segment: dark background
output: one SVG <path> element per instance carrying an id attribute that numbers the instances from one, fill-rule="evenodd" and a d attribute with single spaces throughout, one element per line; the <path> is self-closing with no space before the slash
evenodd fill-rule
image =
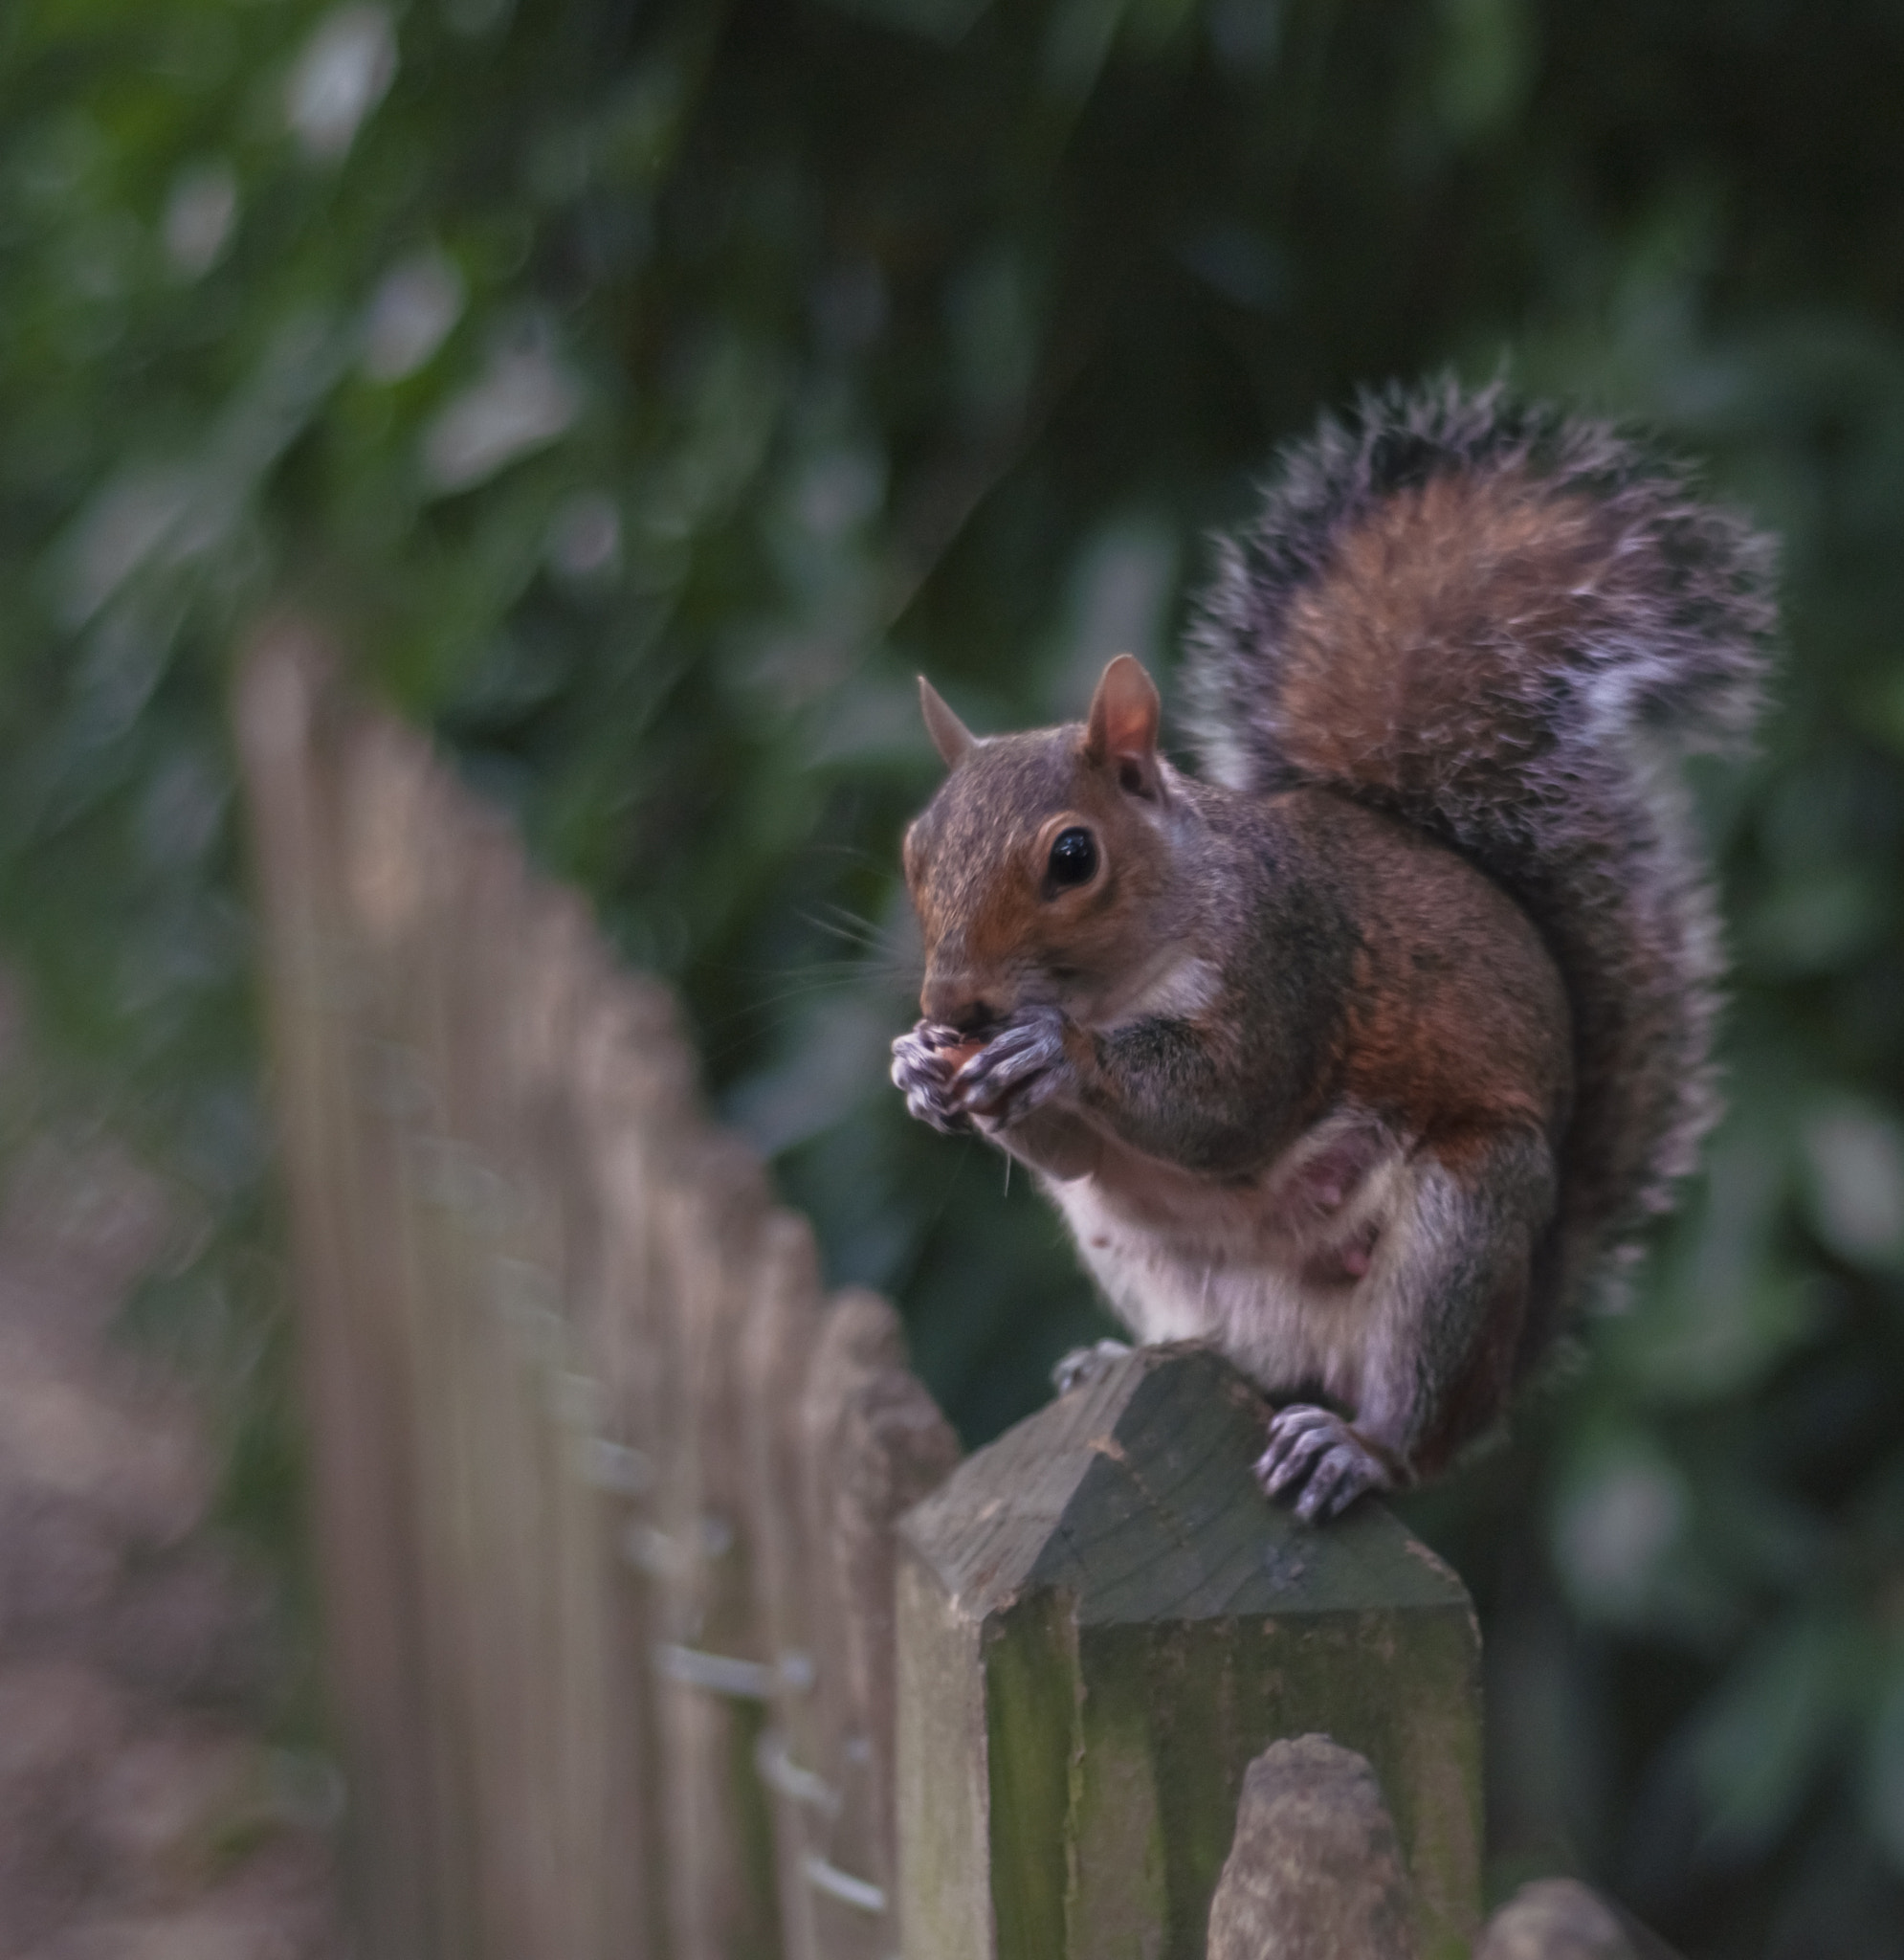
<path id="1" fill-rule="evenodd" d="M 819 1224 L 831 1275 L 893 1292 L 931 1385 L 973 1441 L 1034 1405 L 1050 1360 L 1096 1324 L 1053 1220 L 993 1154 L 909 1125 L 884 1079 L 885 1042 L 913 1017 L 897 832 L 936 780 L 911 691 L 922 668 L 980 731 L 1078 712 L 1101 660 L 1128 647 L 1167 678 L 1184 605 L 1273 445 L 1364 383 L 1449 368 L 1639 420 L 1706 465 L 1710 484 L 1783 538 L 1787 646 L 1760 755 L 1698 777 L 1738 966 L 1725 1044 L 1733 1112 L 1624 1319 L 1589 1328 L 1576 1365 L 1521 1409 L 1511 1443 L 1407 1508 L 1475 1589 L 1488 1633 L 1494 1882 L 1572 1869 L 1612 1889 L 1698 1959 L 1904 1954 L 1904 964 L 1899 914 L 1904 733 L 1904 10 L 1893 3 L 1273 0 L 412 0 L 406 10 L 290 0 L 12 0 L 0 13 L 0 932 L 34 1037 L 8 1090 L 7 1136 L 104 1124 L 164 1166 L 190 1229 L 135 1303 L 127 1331 L 190 1362 L 222 1412 L 228 1516 L 299 1589 L 296 1451 L 226 699 L 234 647 L 272 604 L 317 607 L 347 636 L 367 682 L 431 726 L 627 950 L 683 990 L 718 1098 Z"/>

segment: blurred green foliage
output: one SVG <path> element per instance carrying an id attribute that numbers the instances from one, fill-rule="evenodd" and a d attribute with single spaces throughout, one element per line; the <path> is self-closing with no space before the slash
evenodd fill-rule
<path id="1" fill-rule="evenodd" d="M 1904 16 L 1891 0 L 11 0 L 0 15 L 0 924 L 66 1066 L 196 1194 L 210 1235 L 141 1307 L 148 1327 L 225 1371 L 240 1522 L 287 1544 L 296 1486 L 281 1412 L 281 1288 L 267 1247 L 246 908 L 223 708 L 234 647 L 266 607 L 311 605 L 340 624 L 371 683 L 435 728 L 474 780 L 514 808 L 544 864 L 587 887 L 624 949 L 683 988 L 721 1102 L 819 1223 L 832 1274 L 895 1291 L 932 1385 L 974 1439 L 1032 1404 L 1048 1362 L 1096 1323 L 1054 1223 L 993 1155 L 909 1125 L 884 1080 L 884 1044 L 911 1016 L 897 832 L 935 780 L 910 688 L 922 667 L 981 730 L 1076 712 L 1103 657 L 1130 647 L 1165 671 L 1185 596 L 1272 445 L 1362 383 L 1446 365 L 1639 418 L 1710 464 L 1711 481 L 1784 537 L 1790 653 L 1760 758 L 1699 782 L 1738 951 L 1730 1119 L 1627 1318 L 1589 1329 L 1578 1367 L 1523 1412 L 1512 1443 L 1412 1507 L 1474 1586 L 1488 1621 L 1497 1869 L 1583 1869 L 1698 1956 L 1904 1955 Z"/>

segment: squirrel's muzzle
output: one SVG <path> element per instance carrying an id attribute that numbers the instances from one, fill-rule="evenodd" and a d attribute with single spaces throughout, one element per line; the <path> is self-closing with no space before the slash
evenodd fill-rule
<path id="1" fill-rule="evenodd" d="M 963 971 L 946 974 L 929 972 L 919 994 L 922 1016 L 968 1035 L 979 1035 L 1004 1018 L 999 1003 L 985 998 L 974 974 Z"/>

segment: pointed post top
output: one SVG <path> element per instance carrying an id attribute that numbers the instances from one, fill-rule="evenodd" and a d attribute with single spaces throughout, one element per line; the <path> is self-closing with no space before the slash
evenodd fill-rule
<path id="1" fill-rule="evenodd" d="M 1379 1503 L 1364 1503 L 1324 1527 L 1310 1527 L 1263 1496 L 1249 1471 L 1262 1448 L 1267 1407 L 1254 1386 L 1207 1348 L 1185 1343 L 1139 1349 L 972 1457 L 903 1524 L 907 1545 L 932 1570 L 958 1610 L 981 1620 L 1034 1589 L 1060 1588 L 1073 1594 L 1079 1626 L 1467 1605 L 1460 1580 Z"/>

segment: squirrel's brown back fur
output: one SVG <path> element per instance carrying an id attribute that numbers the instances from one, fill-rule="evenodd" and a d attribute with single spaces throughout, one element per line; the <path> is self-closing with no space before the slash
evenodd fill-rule
<path id="1" fill-rule="evenodd" d="M 1562 1161 L 1557 1310 L 1619 1261 L 1640 1222 L 1665 1206 L 1716 1112 L 1709 1047 L 1719 964 L 1714 908 L 1672 764 L 1681 752 L 1739 738 L 1753 720 L 1772 615 L 1769 544 L 1736 519 L 1688 496 L 1684 476 L 1602 426 L 1517 406 L 1496 388 L 1471 394 L 1444 386 L 1364 397 L 1356 416 L 1286 452 L 1257 523 L 1229 545 L 1191 641 L 1189 675 L 1207 773 L 1229 788 L 1263 793 L 1305 783 L 1330 787 L 1402 816 L 1461 851 L 1520 901 L 1547 939 L 1565 976 L 1575 1023 L 1576 1102 Z M 1527 1330 L 1537 1348 L 1552 1325 Z"/>

